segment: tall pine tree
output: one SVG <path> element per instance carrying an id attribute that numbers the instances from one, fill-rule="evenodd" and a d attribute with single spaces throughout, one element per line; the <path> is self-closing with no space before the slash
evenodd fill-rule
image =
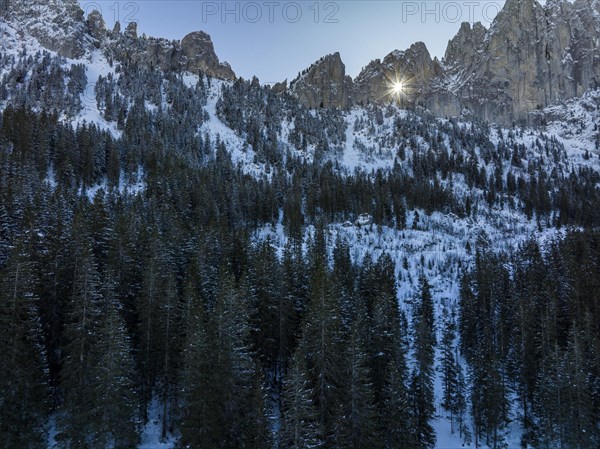
<path id="1" fill-rule="evenodd" d="M 434 360 L 436 340 L 434 322 L 434 309 L 433 300 L 428 281 L 423 274 L 420 279 L 420 290 L 413 316 L 414 352 L 415 364 L 411 381 L 411 400 L 413 420 L 414 443 L 416 448 L 421 449 L 433 448 L 436 440 L 435 432 L 431 424 L 435 412 L 434 401 Z"/>

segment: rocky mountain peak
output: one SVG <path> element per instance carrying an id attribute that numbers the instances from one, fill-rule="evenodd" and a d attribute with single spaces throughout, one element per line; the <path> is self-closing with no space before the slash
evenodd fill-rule
<path id="1" fill-rule="evenodd" d="M 388 54 L 382 61 L 378 59 L 370 62 L 355 79 L 356 91 L 356 98 L 363 103 L 372 101 L 387 102 L 391 100 L 391 88 L 394 82 L 403 81 L 407 84 L 413 98 L 417 98 L 423 92 L 427 90 L 432 79 L 440 75 L 441 67 L 437 59 L 433 60 L 424 42 L 417 42 L 404 51 L 396 50 Z"/>
<path id="2" fill-rule="evenodd" d="M 489 38 L 497 34 L 501 34 L 503 38 L 508 38 L 511 43 L 515 43 L 517 39 L 532 31 L 535 32 L 535 27 L 545 18 L 545 12 L 543 7 L 539 4 L 537 0 L 507 0 L 504 6 L 491 24 Z"/>
<path id="3" fill-rule="evenodd" d="M 351 78 L 346 75 L 345 66 L 339 53 L 334 53 L 323 57 L 314 63 L 307 69 L 302 72 L 297 78 L 290 83 L 290 88 L 306 106 L 313 108 L 323 107 L 328 108 L 345 108 L 349 106 L 351 102 L 354 88 Z"/>
<path id="4" fill-rule="evenodd" d="M 127 66 L 131 64 L 152 69 L 156 68 L 168 72 L 174 72 L 187 71 L 198 74 L 202 73 L 215 78 L 231 80 L 236 78 L 235 74 L 227 62 L 221 62 L 215 52 L 213 44 L 209 35 L 201 31 L 193 32 L 185 36 L 181 41 L 142 36 L 137 36 L 137 27 L 131 22 L 121 34 L 118 28 L 112 32 L 111 39 L 106 40 L 104 52 Z"/>
<path id="5" fill-rule="evenodd" d="M 124 33 L 125 35 L 126 36 L 132 39 L 137 39 L 138 35 L 137 32 L 137 23 L 135 22 L 130 22 L 127 26 Z"/>
<path id="6" fill-rule="evenodd" d="M 479 21 L 472 26 L 469 22 L 463 22 L 459 31 L 454 38 L 449 41 L 444 57 L 444 64 L 451 70 L 463 68 L 468 62 L 474 58 L 476 53 L 482 48 L 485 38 L 487 30 Z"/>
<path id="7" fill-rule="evenodd" d="M 322 76 L 327 76 L 331 78 L 339 80 L 345 78 L 345 66 L 342 60 L 339 51 L 322 57 L 301 73 L 300 72 L 296 79 L 292 81 L 292 85 L 296 84 L 304 80 Z"/>
<path id="8" fill-rule="evenodd" d="M 96 10 L 94 10 L 88 14 L 87 21 L 87 27 L 91 36 L 93 37 L 98 44 L 106 37 L 107 31 L 105 22 L 100 12 Z"/>
<path id="9" fill-rule="evenodd" d="M 213 43 L 210 37 L 207 33 L 200 31 L 189 33 L 181 40 L 181 50 L 182 54 L 185 59 L 184 64 L 185 70 L 196 73 L 202 72 L 212 77 L 224 79 L 235 79 L 235 75 L 229 64 L 220 62 L 215 52 Z"/>
<path id="10" fill-rule="evenodd" d="M 594 16 L 589 5 L 579 13 L 569 2 L 558 0 L 551 1 L 544 7 L 534 0 L 510 0 L 498 15 L 490 29 L 482 52 L 470 64 L 469 73 L 474 74 L 470 88 L 479 101 L 494 105 L 485 111 L 484 118 L 491 119 L 491 115 L 502 116 L 505 121 L 526 119 L 528 112 L 546 107 L 556 101 L 581 95 L 586 90 L 597 86 L 600 79 L 600 62 L 596 40 L 600 31 L 592 24 L 585 25 L 588 18 Z M 489 92 L 494 92 L 492 99 Z"/>

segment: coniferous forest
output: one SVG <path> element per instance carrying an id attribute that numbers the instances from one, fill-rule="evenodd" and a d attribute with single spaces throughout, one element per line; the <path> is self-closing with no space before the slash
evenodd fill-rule
<path id="1" fill-rule="evenodd" d="M 127 66 L 118 79 L 100 78 L 95 88 L 95 104 L 118 134 L 87 121 L 75 126 L 63 119 L 76 112 L 85 83 L 76 67 L 68 74 L 48 54 L 0 57 L 2 64 L 14 66 L 1 80 L 0 97 L 7 103 L 0 116 L 0 446 L 6 448 L 42 448 L 52 431 L 59 448 L 134 448 L 147 421 L 157 419 L 163 440 L 175 436 L 177 447 L 207 449 L 428 449 L 436 447 L 435 420 L 444 417 L 466 445 L 508 449 L 507 429 L 516 422 L 522 427 L 521 448 L 593 449 L 600 446 L 600 175 L 591 165 L 570 163 L 564 144 L 540 132 L 495 129 L 484 123 L 439 122 L 422 111 L 394 116 L 394 109 L 369 105 L 350 127 L 375 131 L 385 122 L 391 129 L 375 147 L 358 149 L 375 157 L 391 147 L 396 161 L 390 169 L 349 170 L 336 162 L 348 126 L 338 110 L 309 111 L 288 95 L 277 95 L 268 87 L 240 79 L 222 87 L 215 109 L 219 119 L 245 141 L 259 175 L 234 160 L 228 143 L 197 128 L 214 119 L 204 109 L 216 81 L 201 76 L 193 87 L 174 76 Z M 411 275 L 415 290 L 409 303 L 399 303 L 399 274 L 398 253 L 354 258 L 353 243 L 330 227 L 367 212 L 373 219 L 364 232 L 426 232 L 427 217 L 440 212 L 458 219 L 485 220 L 502 209 L 520 214 L 540 231 L 561 230 L 554 239 L 524 239 L 515 247 L 500 249 L 483 234 L 467 242 L 469 258 L 446 270 L 459 273 L 460 287 L 454 302 L 439 307 L 424 258 Z M 281 242 L 261 237 L 264 228 L 282 228 Z M 295 125 L 285 146 L 281 141 L 282 124 L 293 118 Z M 34 88 L 52 78 L 67 87 Z M 315 152 L 307 159 L 290 149 Z"/>

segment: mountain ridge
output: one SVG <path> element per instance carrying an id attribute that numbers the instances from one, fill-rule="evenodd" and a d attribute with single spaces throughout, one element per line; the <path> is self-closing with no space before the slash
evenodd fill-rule
<path id="1" fill-rule="evenodd" d="M 533 125 L 540 115 L 529 113 L 546 108 L 558 101 L 580 96 L 586 91 L 600 87 L 600 2 L 596 0 L 554 0 L 543 6 L 536 0 L 509 0 L 488 29 L 479 23 L 463 23 L 454 38 L 450 40 L 443 60 L 432 59 L 425 45 L 418 42 L 405 51 L 395 50 L 387 55 L 383 61 L 376 59 L 370 62 L 353 81 L 355 103 L 375 102 L 384 103 L 395 100 L 390 88 L 397 77 L 405 81 L 407 91 L 402 94 L 403 104 L 425 106 L 438 116 L 457 116 L 466 111 L 483 120 L 508 124 L 518 121 Z M 326 85 L 307 88 L 328 92 Z M 303 99 L 303 93 L 295 89 L 296 95 Z"/>
<path id="2" fill-rule="evenodd" d="M 277 92 L 290 91 L 308 108 L 330 108 L 347 109 L 356 105 L 399 101 L 405 107 L 424 107 L 439 117 L 454 117 L 466 114 L 482 120 L 506 125 L 517 122 L 533 125 L 543 122 L 541 110 L 558 102 L 583 95 L 586 91 L 600 88 L 600 0 L 550 0 L 543 6 L 536 0 L 509 0 L 487 30 L 481 23 L 463 23 L 457 33 L 448 43 L 446 52 L 441 61 L 432 57 L 424 43 L 416 42 L 404 51 L 394 50 L 382 59 L 373 59 L 354 79 L 346 74 L 345 66 L 339 53 L 323 56 L 288 86 L 282 82 L 277 85 Z M 122 33 L 118 22 L 113 31 L 107 30 L 100 13 L 93 11 L 86 18 L 76 0 L 59 1 L 55 0 L 4 0 L 0 6 L 0 17 L 16 29 L 35 38 L 46 48 L 70 59 L 79 59 L 98 48 L 111 60 L 117 60 L 127 67 L 143 66 L 168 72 L 189 72 L 226 80 L 235 80 L 236 76 L 230 65 L 219 60 L 210 36 L 202 31 L 191 32 L 180 40 L 138 36 L 136 24 L 131 22 Z M 392 89 L 394 81 L 403 81 L 403 90 L 398 97 Z"/>
<path id="3" fill-rule="evenodd" d="M 235 74 L 228 63 L 220 61 L 215 52 L 213 43 L 209 35 L 201 31 L 189 33 L 180 40 L 171 40 L 137 35 L 137 22 L 130 22 L 122 33 L 121 24 L 117 22 L 113 30 L 107 30 L 102 14 L 95 10 L 89 13 L 87 18 L 76 0 L 4 0 L 0 7 L 0 17 L 17 30 L 34 38 L 45 48 L 69 59 L 80 59 L 90 55 L 96 49 L 100 49 L 111 60 L 115 59 L 123 63 L 127 68 L 130 64 L 152 68 L 158 68 L 164 71 L 187 71 L 198 74 L 203 73 L 214 78 L 232 80 L 236 78 Z"/>

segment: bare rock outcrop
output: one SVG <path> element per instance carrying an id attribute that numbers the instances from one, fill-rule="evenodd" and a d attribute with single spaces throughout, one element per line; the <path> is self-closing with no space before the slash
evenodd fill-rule
<path id="1" fill-rule="evenodd" d="M 339 52 L 325 56 L 316 62 L 302 73 L 294 80 L 290 84 L 291 91 L 309 108 L 347 108 L 352 102 L 353 93 L 354 87 L 351 77 L 347 76 L 345 70 L 345 66 L 342 61 Z"/>
<path id="2" fill-rule="evenodd" d="M 439 62 L 432 58 L 425 44 L 419 41 L 404 51 L 393 51 L 382 60 L 374 60 L 365 67 L 355 80 L 356 92 L 356 98 L 361 102 L 388 102 L 395 99 L 393 88 L 396 83 L 402 83 L 404 90 L 402 94 L 406 101 L 419 101 L 423 95 L 430 90 L 432 80 L 440 76 L 441 70 Z"/>
<path id="3" fill-rule="evenodd" d="M 188 34 L 181 40 L 181 50 L 182 54 L 187 60 L 184 62 L 185 70 L 196 73 L 202 72 L 212 77 L 224 79 L 234 79 L 235 75 L 229 64 L 220 62 L 215 52 L 213 44 L 209 35 L 201 31 Z"/>

